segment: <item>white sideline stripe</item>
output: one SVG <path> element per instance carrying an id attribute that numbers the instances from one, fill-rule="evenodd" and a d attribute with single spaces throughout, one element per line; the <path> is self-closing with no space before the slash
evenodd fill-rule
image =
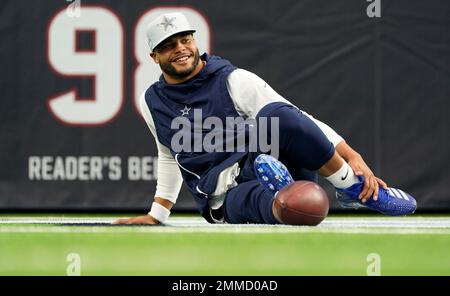
<path id="1" fill-rule="evenodd" d="M 225 234 L 229 233 L 236 234 L 274 234 L 297 233 L 329 233 L 352 234 L 397 234 L 401 235 L 418 234 L 441 234 L 450 235 L 450 229 L 433 229 L 421 228 L 417 229 L 387 228 L 331 228 L 309 227 L 303 226 L 288 228 L 260 227 L 247 228 L 245 227 L 225 228 L 195 227 L 151 227 L 145 226 L 128 228 L 126 227 L 122 228 L 91 226 L 67 227 L 47 226 L 48 227 L 38 226 L 11 226 L 7 227 L 0 227 L 0 233 L 128 233 L 158 233 L 162 234 L 177 233 L 204 233 Z"/>
<path id="2" fill-rule="evenodd" d="M 194 228 L 174 228 L 152 227 L 144 227 L 129 229 L 113 229 L 102 227 L 92 227 L 62 228 L 54 227 L 46 228 L 19 226 L 11 226 L 9 229 L 0 228 L 0 233 L 128 233 L 159 233 L 163 234 L 176 233 L 213 233 L 218 234 L 222 233 L 245 234 L 274 234 L 297 233 L 329 233 L 352 234 L 397 234 L 401 235 L 416 234 L 441 234 L 450 235 L 450 230 L 446 229 L 385 229 L 387 228 L 374 229 L 354 228 L 356 229 L 346 228 L 341 229 L 335 228 L 319 228 L 309 227 L 293 229 L 271 229 L 259 228 L 250 229 L 246 228 L 240 229 L 230 229 Z"/>
<path id="3" fill-rule="evenodd" d="M 411 226 L 418 227 L 450 227 L 450 218 L 444 217 L 439 217 L 435 218 L 429 217 L 412 217 L 407 217 L 352 217 L 348 218 L 336 217 L 328 217 L 318 226 L 321 227 L 325 226 L 329 227 L 342 225 L 358 227 L 363 225 L 365 227 L 377 227 L 381 226 L 392 227 L 407 227 Z M 103 224 L 107 225 L 120 217 L 90 218 L 47 217 L 32 218 L 28 217 L 0 217 L 0 225 L 3 224 Z M 262 225 L 255 224 L 210 224 L 200 217 L 192 217 L 188 218 L 180 217 L 170 217 L 166 224 L 169 226 L 183 227 L 181 226 L 197 226 L 220 227 L 232 227 L 238 225 L 244 227 L 261 227 Z M 272 227 L 296 227 L 285 225 L 263 225 Z"/>
<path id="4" fill-rule="evenodd" d="M 0 218 L 0 233 L 15 233 L 30 232 L 43 233 L 47 232 L 62 233 L 182 233 L 299 233 L 327 233 L 384 234 L 450 234 L 450 218 L 395 217 L 383 218 L 368 217 L 364 218 L 339 218 L 331 217 L 326 219 L 316 227 L 301 226 L 242 224 L 235 225 L 227 224 L 210 224 L 201 218 L 170 218 L 165 226 L 159 226 L 107 227 L 115 218 L 35 218 L 14 217 L 10 218 Z M 93 223 L 105 224 L 101 226 L 81 225 Z M 53 225 L 62 224 L 82 224 L 74 226 Z M 18 224 L 39 224 L 37 225 L 16 225 Z"/>

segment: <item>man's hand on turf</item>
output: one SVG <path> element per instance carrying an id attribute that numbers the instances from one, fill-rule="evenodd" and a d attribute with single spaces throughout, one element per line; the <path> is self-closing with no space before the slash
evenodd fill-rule
<path id="1" fill-rule="evenodd" d="M 125 225 L 153 225 L 162 224 L 156 219 L 150 215 L 146 215 L 144 216 L 140 216 L 132 218 L 123 219 L 119 219 L 112 222 L 112 224 Z M 155 197 L 154 200 L 157 203 L 161 205 L 169 210 L 173 207 L 174 203 L 167 199 L 162 197 Z"/>
<path id="2" fill-rule="evenodd" d="M 149 225 L 153 225 L 160 224 L 160 222 L 149 215 L 144 215 L 146 216 L 140 216 L 131 218 L 119 219 L 112 222 L 112 224 L 121 225 L 144 225 L 142 224 Z"/>

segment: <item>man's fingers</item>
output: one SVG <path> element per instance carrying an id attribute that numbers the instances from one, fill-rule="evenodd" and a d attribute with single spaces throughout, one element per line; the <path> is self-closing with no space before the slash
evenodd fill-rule
<path id="1" fill-rule="evenodd" d="M 119 219 L 115 221 L 112 222 L 112 224 L 121 225 L 128 225 L 135 224 L 139 221 L 135 218 L 127 218 L 123 219 Z"/>
<path id="2" fill-rule="evenodd" d="M 387 185 L 384 181 L 379 178 L 374 176 L 369 176 L 371 177 L 366 177 L 365 180 L 364 187 L 361 193 L 359 199 L 364 203 L 368 201 L 372 196 L 375 201 L 378 200 L 379 188 L 380 184 L 384 189 L 387 189 Z"/>
<path id="3" fill-rule="evenodd" d="M 373 197 L 374 201 L 377 201 L 378 197 L 379 189 L 378 183 L 376 179 L 374 179 L 374 192 Z"/>
<path id="4" fill-rule="evenodd" d="M 364 202 L 364 199 L 368 190 L 369 190 L 370 184 L 369 186 L 370 182 L 368 178 L 365 178 L 364 181 L 364 185 L 363 189 L 360 194 L 358 198 Z"/>
<path id="5" fill-rule="evenodd" d="M 149 223 L 145 221 L 140 217 L 134 217 L 136 218 L 131 218 L 125 223 L 126 225 L 143 224 L 147 224 Z"/>
<path id="6" fill-rule="evenodd" d="M 379 184 L 385 189 L 387 189 L 388 186 L 387 185 L 383 180 L 377 177 L 376 178 L 376 179 L 378 183 Z"/>
<path id="7" fill-rule="evenodd" d="M 130 219 L 118 219 L 114 221 L 113 220 L 112 224 L 118 224 L 116 225 L 126 224 L 126 222 Z"/>
<path id="8" fill-rule="evenodd" d="M 159 222 L 158 221 L 153 219 L 151 216 L 147 215 L 143 216 L 135 217 L 132 218 L 118 219 L 112 222 L 112 224 L 119 225 L 134 225 L 155 224 L 159 224 Z"/>
<path id="9" fill-rule="evenodd" d="M 126 225 L 138 225 L 151 224 L 151 223 L 142 217 L 134 217 L 136 218 L 129 219 L 126 223 Z"/>
<path id="10" fill-rule="evenodd" d="M 367 196 L 367 200 L 368 200 L 374 196 L 376 188 L 378 187 L 377 182 L 373 176 L 371 179 L 371 189 Z"/>
<path id="11" fill-rule="evenodd" d="M 370 177 L 366 179 L 367 181 L 367 183 L 365 183 L 365 186 L 367 186 L 361 195 L 362 195 L 362 202 L 364 203 L 373 195 L 375 187 L 374 185 L 376 182 L 377 181 L 373 179 L 375 178 Z"/>

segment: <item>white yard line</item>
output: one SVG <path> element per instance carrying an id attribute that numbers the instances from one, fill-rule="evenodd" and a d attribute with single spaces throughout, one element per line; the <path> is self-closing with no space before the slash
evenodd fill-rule
<path id="1" fill-rule="evenodd" d="M 115 218 L 60 218 L 54 217 L 40 218 L 12 217 L 10 218 L 0 218 L 0 233 L 29 232 L 43 233 L 47 232 L 52 233 L 323 233 L 378 234 L 450 234 L 450 218 L 408 217 L 396 217 L 376 218 L 372 217 L 352 218 L 343 218 L 331 217 L 326 219 L 317 227 L 278 225 L 266 225 L 244 224 L 235 225 L 227 224 L 209 224 L 201 218 L 170 218 L 165 226 L 157 226 L 107 227 Z M 67 224 L 69 227 L 63 227 L 59 224 Z"/>
<path id="2" fill-rule="evenodd" d="M 142 227 L 103 227 L 99 226 L 63 227 L 51 226 L 47 227 L 35 226 L 10 226 L 6 227 L 0 227 L 0 234 L 3 233 L 124 233 L 128 234 L 135 233 L 156 233 L 167 234 L 174 233 L 178 234 L 183 233 L 231 234 L 279 234 L 326 233 L 353 234 L 371 234 L 369 235 L 386 234 L 406 235 L 415 234 L 433 234 L 450 235 L 450 229 L 428 229 L 424 228 L 414 229 L 407 229 L 395 228 L 391 229 L 381 228 L 325 228 L 303 227 L 287 228 L 269 227 L 256 227 L 252 228 L 246 227 L 224 228 L 198 227 L 150 227 L 146 226 Z"/>

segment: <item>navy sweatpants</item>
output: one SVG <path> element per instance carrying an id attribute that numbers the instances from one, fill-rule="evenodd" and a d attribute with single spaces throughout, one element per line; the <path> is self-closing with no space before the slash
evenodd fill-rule
<path id="1" fill-rule="evenodd" d="M 277 101 L 266 106 L 258 113 L 257 118 L 266 117 L 269 123 L 268 131 L 270 131 L 270 118 L 279 117 L 279 160 L 284 163 L 295 180 L 308 180 L 317 182 L 317 170 L 325 164 L 333 155 L 335 150 L 333 145 L 314 122 L 295 107 Z M 253 169 L 253 161 L 258 156 L 258 152 L 250 152 L 247 157 L 241 163 L 241 172 L 237 179 L 238 185 L 227 192 L 223 207 L 225 222 L 238 224 L 245 223 L 277 224 L 272 212 L 273 196 L 256 179 Z"/>

